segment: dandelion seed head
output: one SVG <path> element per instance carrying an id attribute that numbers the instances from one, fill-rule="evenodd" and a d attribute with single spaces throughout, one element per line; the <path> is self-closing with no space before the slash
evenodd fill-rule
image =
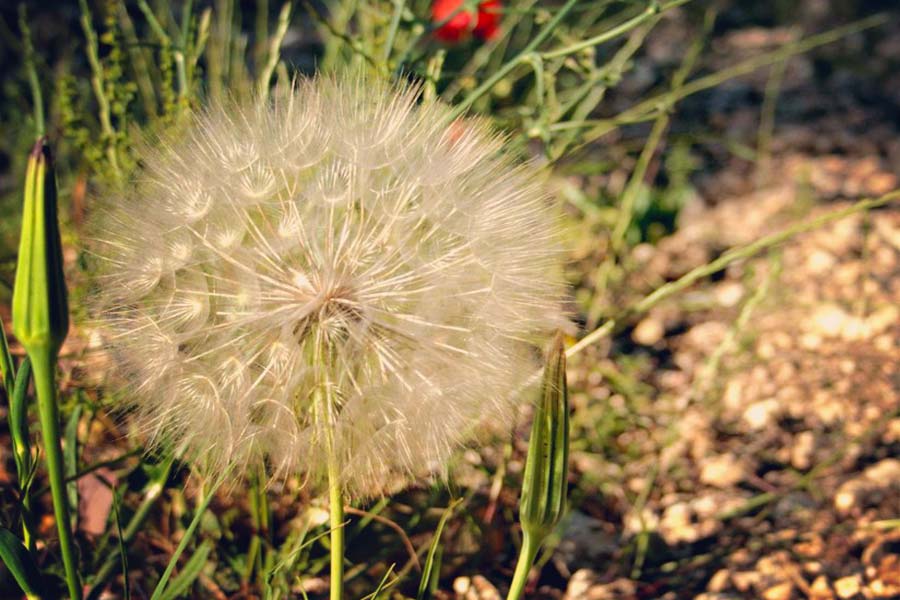
<path id="1" fill-rule="evenodd" d="M 242 471 L 263 462 L 273 477 L 300 475 L 318 489 L 324 479 L 329 451 L 337 455 L 344 492 L 355 497 L 374 496 L 414 477 L 439 472 L 453 450 L 469 440 L 480 422 L 505 420 L 518 399 L 516 391 L 537 367 L 535 350 L 561 323 L 562 288 L 555 211 L 534 175 L 504 154 L 502 139 L 476 120 L 448 120 L 449 107 L 419 100 L 417 89 L 359 75 L 303 80 L 268 104 L 237 104 L 209 109 L 178 134 L 143 150 L 140 172 L 127 188 L 100 200 L 91 247 L 98 269 L 92 310 L 118 363 L 136 418 L 153 441 L 173 445 L 209 472 Z"/>

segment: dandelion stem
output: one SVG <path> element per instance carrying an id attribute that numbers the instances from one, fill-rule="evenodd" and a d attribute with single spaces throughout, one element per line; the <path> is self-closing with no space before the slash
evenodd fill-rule
<path id="1" fill-rule="evenodd" d="M 540 547 L 540 541 L 534 539 L 528 532 L 523 532 L 523 538 L 522 545 L 516 567 L 507 597 L 507 600 L 519 600 L 523 595 L 530 571 Z"/>
<path id="2" fill-rule="evenodd" d="M 327 474 L 329 495 L 330 537 L 330 600 L 343 600 L 344 558 L 344 502 L 340 478 L 340 467 L 337 457 L 334 427 L 334 394 L 328 371 L 328 357 L 332 354 L 327 342 L 319 338 L 314 346 L 313 353 L 313 363 L 318 366 L 318 379 L 313 398 L 317 418 L 321 423 L 327 456 Z"/>
<path id="3" fill-rule="evenodd" d="M 339 469 L 332 446 L 330 451 L 331 455 L 329 459 L 328 472 L 330 527 L 330 600 L 342 600 L 343 595 L 344 555 L 344 521 L 343 498 L 339 481 Z"/>
<path id="4" fill-rule="evenodd" d="M 63 457 L 60 442 L 59 418 L 55 385 L 55 353 L 48 348 L 44 349 L 33 348 L 30 354 L 38 403 L 40 422 L 55 517 L 58 529 L 60 545 L 69 593 L 72 599 L 78 600 L 82 599 L 82 590 L 77 568 L 76 552 L 70 525 L 70 518 L 67 491 L 63 471 Z"/>

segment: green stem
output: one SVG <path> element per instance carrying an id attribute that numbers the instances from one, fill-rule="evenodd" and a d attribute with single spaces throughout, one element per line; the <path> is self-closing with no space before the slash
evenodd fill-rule
<path id="1" fill-rule="evenodd" d="M 621 255 L 628 231 L 634 219 L 635 207 L 638 195 L 645 184 L 645 179 L 651 161 L 654 157 L 671 120 L 671 112 L 674 107 L 674 103 L 667 105 L 654 122 L 649 136 L 622 197 L 620 208 L 610 241 L 614 255 Z M 708 11 L 705 20 L 702 35 L 697 36 L 672 80 L 671 91 L 675 92 L 683 86 L 688 76 L 692 71 L 701 52 L 708 34 L 715 22 L 715 11 Z"/>
<path id="2" fill-rule="evenodd" d="M 136 28 L 123 2 L 118 7 L 119 24 L 130 59 L 138 92 L 140 93 L 142 106 L 150 118 L 155 118 L 157 114 L 157 97 L 151 74 L 150 66 L 152 59 L 148 57 L 148 49 L 139 45 Z"/>
<path id="3" fill-rule="evenodd" d="M 316 421 L 320 423 L 327 452 L 327 473 L 329 494 L 330 536 L 330 600 L 343 600 L 344 560 L 344 500 L 341 487 L 340 474 L 340 467 L 337 456 L 335 435 L 334 398 L 327 366 L 331 362 L 326 359 L 331 353 L 326 343 L 320 340 L 315 345 L 313 351 L 313 363 L 320 365 L 318 381 L 314 393 L 313 402 Z"/>
<path id="4" fill-rule="evenodd" d="M 405 0 L 394 0 L 394 9 L 388 32 L 383 51 L 382 58 L 385 68 L 388 68 L 388 62 L 390 58 L 403 11 L 405 7 Z"/>
<path id="5" fill-rule="evenodd" d="M 530 570 L 533 565 L 540 547 L 540 541 L 535 539 L 528 533 L 523 531 L 523 540 L 517 564 L 506 600 L 518 600 L 522 598 Z"/>
<path id="6" fill-rule="evenodd" d="M 258 87 L 260 102 L 265 103 L 268 98 L 271 79 L 280 58 L 280 49 L 289 26 L 291 14 L 291 2 L 286 2 L 281 9 L 276 30 L 269 43 L 268 60 L 259 74 Z"/>
<path id="7" fill-rule="evenodd" d="M 585 49 L 594 47 L 621 35 L 633 29 L 648 20 L 663 12 L 685 4 L 691 0 L 674 0 L 661 6 L 656 2 L 651 2 L 649 6 L 638 15 L 599 35 L 562 48 L 542 53 L 543 58 L 548 59 L 556 58 L 570 55 Z"/>
<path id="8" fill-rule="evenodd" d="M 150 27 L 158 38 L 161 44 L 172 49 L 178 84 L 178 111 L 179 117 L 188 105 L 189 84 L 186 71 L 185 51 L 189 22 L 185 21 L 182 25 L 183 29 L 181 43 L 176 46 L 168 34 L 156 18 L 155 14 L 145 0 L 138 0 L 138 7 L 144 15 Z M 186 5 L 188 18 L 190 14 L 189 7 Z"/>
<path id="9" fill-rule="evenodd" d="M 508 61 L 498 69 L 486 80 L 479 86 L 467 95 L 463 100 L 450 114 L 449 119 L 452 120 L 460 116 L 467 110 L 483 95 L 492 89 L 496 83 L 503 79 L 506 75 L 519 65 L 543 42 L 551 35 L 562 20 L 576 4 L 578 0 L 568 0 L 557 12 L 554 16 L 524 48 L 513 58 Z"/>
<path id="10" fill-rule="evenodd" d="M 752 72 L 762 67 L 784 61 L 790 57 L 839 40 L 864 30 L 882 25 L 890 20 L 885 13 L 878 13 L 860 20 L 784 46 L 776 50 L 759 55 L 738 63 L 733 66 L 693 80 L 679 88 L 644 100 L 609 119 L 602 119 L 591 122 L 596 125 L 586 131 L 577 148 L 581 148 L 615 130 L 622 124 L 646 119 L 648 114 L 654 114 L 661 104 L 665 106 L 704 90 L 715 87 L 726 81 Z"/>
<path id="11" fill-rule="evenodd" d="M 55 517 L 59 534 L 60 545 L 70 597 L 74 600 L 81 600 L 82 590 L 77 565 L 74 541 L 70 527 L 69 507 L 63 469 L 63 458 L 60 440 L 59 420 L 55 384 L 55 353 L 48 349 L 32 349 L 30 355 L 38 403 L 40 422 Z"/>
<path id="12" fill-rule="evenodd" d="M 37 139 L 45 135 L 45 124 L 43 100 L 35 63 L 35 54 L 31 36 L 31 32 L 28 23 L 27 13 L 25 4 L 19 4 L 19 23 L 22 34 L 24 53 L 24 64 L 31 89 L 34 108 L 35 132 Z"/>
<path id="13" fill-rule="evenodd" d="M 332 446 L 330 452 L 328 471 L 329 497 L 330 528 L 330 600 L 342 600 L 343 594 L 344 559 L 344 520 L 343 499 L 339 479 L 339 470 Z"/>
<path id="14" fill-rule="evenodd" d="M 770 151 L 774 128 L 778 99 L 789 59 L 785 58 L 773 65 L 765 87 L 764 98 L 761 108 L 760 121 L 756 148 L 757 162 L 760 166 L 760 172 L 765 172 L 770 164 Z"/>
<path id="15" fill-rule="evenodd" d="M 103 141 L 111 167 L 116 176 L 120 175 L 116 145 L 116 131 L 113 127 L 109 100 L 106 94 L 105 85 L 106 85 L 104 69 L 100 60 L 98 47 L 99 41 L 91 23 L 92 17 L 86 0 L 81 0 L 79 4 L 81 12 L 80 20 L 86 41 L 86 52 L 91 71 L 91 82 L 98 106 L 98 116 L 103 136 Z"/>

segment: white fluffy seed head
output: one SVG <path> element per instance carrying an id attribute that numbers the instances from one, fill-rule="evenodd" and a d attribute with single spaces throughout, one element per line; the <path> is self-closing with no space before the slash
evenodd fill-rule
<path id="1" fill-rule="evenodd" d="M 93 312 L 120 367 L 135 414 L 154 441 L 165 441 L 185 453 L 207 472 L 237 471 L 263 461 L 273 476 L 301 474 L 318 490 L 325 476 L 330 451 L 337 457 L 344 492 L 357 497 L 374 496 L 414 477 L 439 471 L 453 450 L 470 437 L 480 422 L 509 416 L 523 382 L 537 369 L 535 349 L 561 322 L 562 287 L 555 211 L 527 166 L 516 166 L 502 151 L 502 140 L 478 121 L 449 121 L 447 106 L 420 102 L 416 88 L 395 86 L 366 76 L 304 80 L 269 104 L 230 105 L 203 112 L 188 129 L 143 151 L 141 173 L 129 188 L 102 199 L 94 221 L 92 251 L 98 258 Z"/>

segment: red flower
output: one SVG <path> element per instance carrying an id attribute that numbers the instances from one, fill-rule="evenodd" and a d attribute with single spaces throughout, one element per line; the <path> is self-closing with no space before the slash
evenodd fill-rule
<path id="1" fill-rule="evenodd" d="M 500 31 L 500 24 L 502 16 L 502 5 L 501 0 L 487 0 L 479 4 L 477 16 L 477 21 L 473 32 L 475 37 L 483 41 L 488 41 L 496 38 Z"/>
<path id="2" fill-rule="evenodd" d="M 473 15 L 472 11 L 464 9 L 456 12 L 463 4 L 463 0 L 434 0 L 432 4 L 432 22 L 436 24 L 442 22 L 455 12 L 452 18 L 434 32 L 435 36 L 442 41 L 453 43 L 461 41 L 472 34 L 478 39 L 484 41 L 494 39 L 499 32 L 502 4 L 501 0 L 486 0 L 478 4 L 477 13 Z"/>

